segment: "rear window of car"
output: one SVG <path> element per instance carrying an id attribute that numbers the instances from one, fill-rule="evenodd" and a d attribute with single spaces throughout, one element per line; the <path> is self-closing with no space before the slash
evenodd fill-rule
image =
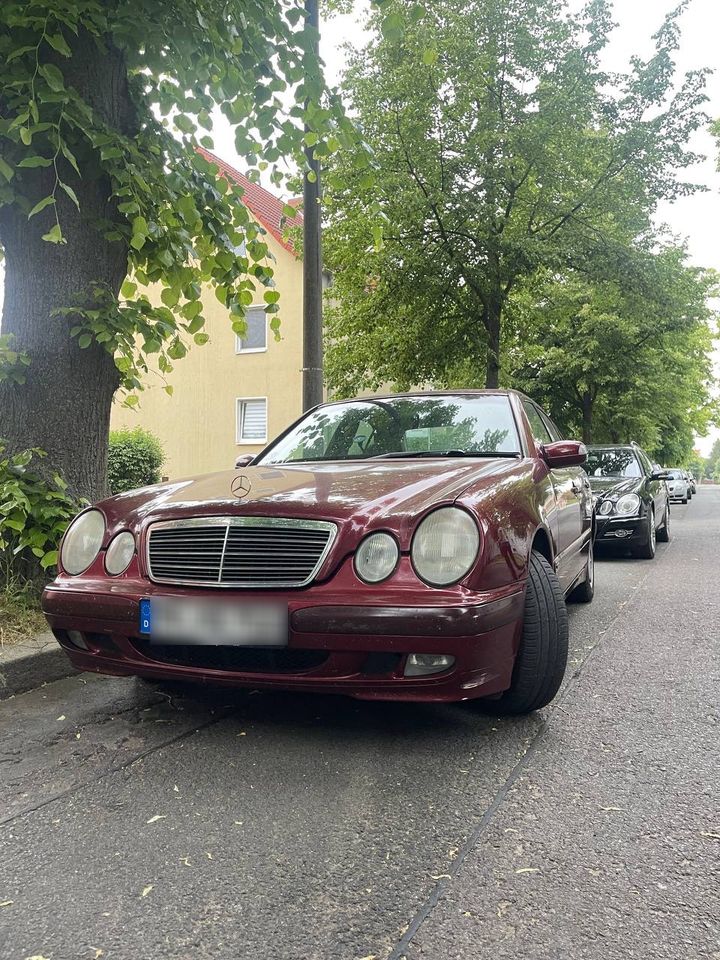
<path id="1" fill-rule="evenodd" d="M 584 469 L 589 476 L 601 477 L 605 476 L 631 478 L 640 478 L 644 475 L 638 459 L 634 451 L 630 449 L 618 448 L 589 449 Z"/>

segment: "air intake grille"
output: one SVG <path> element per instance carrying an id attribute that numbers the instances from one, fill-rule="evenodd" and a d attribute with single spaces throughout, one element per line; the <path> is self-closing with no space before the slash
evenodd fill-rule
<path id="1" fill-rule="evenodd" d="M 152 580 L 165 583 L 243 588 L 301 587 L 312 581 L 330 549 L 337 530 L 333 523 L 321 521 L 247 517 L 211 517 L 170 521 L 154 524 L 149 528 L 147 554 L 148 572 Z"/>

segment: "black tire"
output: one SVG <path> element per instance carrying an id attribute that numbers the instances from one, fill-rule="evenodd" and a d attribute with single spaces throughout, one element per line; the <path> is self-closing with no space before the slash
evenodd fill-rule
<path id="1" fill-rule="evenodd" d="M 655 556 L 656 550 L 656 535 L 654 510 L 651 506 L 648 510 L 645 527 L 642 540 L 632 547 L 632 554 L 635 558 L 652 560 Z"/>
<path id="2" fill-rule="evenodd" d="M 594 595 L 594 552 L 593 541 L 591 538 L 589 546 L 585 578 L 571 592 L 568 597 L 568 601 L 580 603 L 588 603 L 592 602 Z"/>
<path id="3" fill-rule="evenodd" d="M 670 527 L 670 505 L 669 501 L 666 501 L 665 513 L 662 526 L 657 531 L 657 541 L 665 543 L 669 542 L 671 538 Z"/>
<path id="4" fill-rule="evenodd" d="M 686 495 L 686 497 L 682 499 L 682 503 L 685 504 L 689 503 L 688 502 L 688 498 Z"/>
<path id="5" fill-rule="evenodd" d="M 558 579 L 550 564 L 540 553 L 532 550 L 526 591 L 522 637 L 516 657 L 510 687 L 499 699 L 483 701 L 484 710 L 501 715 L 525 714 L 540 709 L 552 701 L 559 689 L 565 673 L 568 651 L 568 617 L 563 595 Z"/>

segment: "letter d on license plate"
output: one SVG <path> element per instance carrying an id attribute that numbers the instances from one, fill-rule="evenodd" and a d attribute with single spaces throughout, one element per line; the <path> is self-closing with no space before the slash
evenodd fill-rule
<path id="1" fill-rule="evenodd" d="M 140 634 L 149 637 L 151 643 L 166 644 L 222 646 L 286 646 L 288 642 L 288 613 L 287 604 L 267 602 L 238 602 L 222 599 L 202 599 L 175 597 L 154 597 L 140 601 Z"/>

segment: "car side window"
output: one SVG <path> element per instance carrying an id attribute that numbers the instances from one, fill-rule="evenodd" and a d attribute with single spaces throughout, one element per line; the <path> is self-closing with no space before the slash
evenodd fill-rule
<path id="1" fill-rule="evenodd" d="M 533 435 L 536 441 L 543 444 L 552 442 L 552 438 L 548 429 L 544 422 L 539 410 L 532 401 L 523 401 L 523 407 L 528 418 Z"/>
<path id="2" fill-rule="evenodd" d="M 637 449 L 636 452 L 640 461 L 642 467 L 646 475 L 649 476 L 653 473 L 653 468 L 651 462 L 643 450 Z"/>
<path id="3" fill-rule="evenodd" d="M 565 439 L 553 421 L 541 410 L 539 410 L 540 415 L 550 434 L 553 441 L 560 441 Z"/>

